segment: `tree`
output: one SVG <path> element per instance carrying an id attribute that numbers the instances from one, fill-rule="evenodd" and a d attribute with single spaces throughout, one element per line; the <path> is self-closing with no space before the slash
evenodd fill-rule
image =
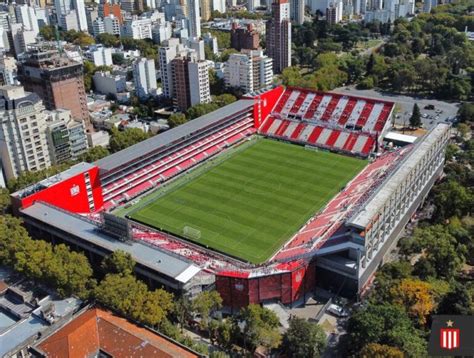
<path id="1" fill-rule="evenodd" d="M 121 131 L 115 128 L 112 128 L 110 141 L 109 146 L 112 153 L 114 153 L 126 148 L 132 145 L 147 139 L 151 137 L 151 135 L 137 128 L 132 128 Z"/>
<path id="2" fill-rule="evenodd" d="M 282 348 L 289 357 L 301 358 L 320 357 L 326 346 L 326 336 L 322 328 L 318 325 L 297 317 L 293 317 L 289 323 L 289 327 L 283 337 Z"/>
<path id="3" fill-rule="evenodd" d="M 54 26 L 50 25 L 46 25 L 40 28 L 40 35 L 47 41 L 53 41 L 55 38 L 55 30 Z"/>
<path id="4" fill-rule="evenodd" d="M 133 259 L 130 253 L 125 252 L 121 250 L 116 250 L 111 254 L 106 256 L 103 260 L 101 264 L 102 269 L 107 273 L 118 274 L 123 276 L 132 274 L 134 270 L 136 263 Z"/>
<path id="5" fill-rule="evenodd" d="M 110 154 L 108 149 L 104 147 L 100 146 L 96 146 L 91 148 L 86 152 L 81 155 L 80 154 L 79 161 L 84 161 L 90 163 L 94 162 L 109 155 Z"/>
<path id="6" fill-rule="evenodd" d="M 255 304 L 251 304 L 240 312 L 239 319 L 243 322 L 244 326 L 243 332 L 244 346 L 246 350 L 249 346 L 252 352 L 260 345 L 270 349 L 276 348 L 280 345 L 281 337 L 278 331 L 279 322 L 278 318 L 274 312 L 268 309 Z"/>
<path id="7" fill-rule="evenodd" d="M 460 105 L 458 112 L 458 115 L 460 122 L 465 122 L 474 121 L 474 104 L 472 103 L 465 102 Z"/>
<path id="8" fill-rule="evenodd" d="M 398 306 L 385 303 L 383 304 L 376 304 L 370 303 L 364 308 L 359 310 L 352 315 L 348 322 L 349 346 L 351 352 L 356 353 L 360 351 L 368 344 L 375 343 L 387 345 L 395 347 L 401 350 L 409 357 L 420 357 L 426 355 L 426 342 L 420 337 L 420 333 L 413 326 L 404 309 Z"/>
<path id="9" fill-rule="evenodd" d="M 417 128 L 421 126 L 421 115 L 420 111 L 419 106 L 415 103 L 413 107 L 413 111 L 411 116 L 409 120 L 410 126 L 410 127 L 415 128 Z"/>
<path id="10" fill-rule="evenodd" d="M 404 353 L 397 348 L 391 346 L 380 344 L 374 343 L 370 343 L 363 348 L 359 353 L 360 358 L 404 358 Z"/>
<path id="11" fill-rule="evenodd" d="M 168 122 L 169 126 L 172 128 L 176 127 L 187 122 L 188 121 L 186 117 L 183 113 L 174 113 L 169 117 Z"/>
<path id="12" fill-rule="evenodd" d="M 14 179 L 10 179 L 7 184 L 7 187 L 11 193 L 15 192 L 19 190 L 27 187 L 44 179 L 59 173 L 69 168 L 72 163 L 69 162 L 61 164 L 52 166 L 48 168 L 40 170 L 34 171 L 27 171 L 21 172 L 19 176 Z"/>
<path id="13" fill-rule="evenodd" d="M 405 308 L 411 318 L 415 319 L 417 323 L 421 326 L 425 325 L 428 315 L 430 315 L 434 308 L 434 299 L 432 295 L 432 289 L 430 284 L 417 279 L 407 278 L 402 280 L 390 290 L 391 300 L 392 302 Z"/>
<path id="14" fill-rule="evenodd" d="M 200 323 L 201 329 L 209 329 L 209 325 L 210 315 L 215 311 L 222 307 L 222 299 L 220 295 L 217 291 L 203 291 L 196 296 L 192 303 L 193 311 L 199 314 L 201 321 Z"/>
<path id="15" fill-rule="evenodd" d="M 217 335 L 216 339 L 219 346 L 226 350 L 229 350 L 232 346 L 233 341 L 235 338 L 235 327 L 229 320 L 225 320 L 220 323 L 220 324 L 217 329 Z"/>
<path id="16" fill-rule="evenodd" d="M 459 134 L 462 139 L 466 139 L 468 134 L 469 134 L 470 130 L 469 126 L 465 123 L 461 123 L 457 126 L 457 130 Z"/>
<path id="17" fill-rule="evenodd" d="M 112 60 L 115 65 L 123 65 L 127 62 L 126 61 L 123 54 L 119 53 L 113 53 L 112 56 Z"/>
<path id="18" fill-rule="evenodd" d="M 462 217 L 470 213 L 474 203 L 473 202 L 474 198 L 472 192 L 467 188 L 463 186 L 459 183 L 453 180 L 449 180 L 435 187 L 433 191 L 433 201 L 436 208 L 433 217 L 436 222 L 441 222 L 454 216 Z"/>
<path id="19" fill-rule="evenodd" d="M 102 44 L 107 47 L 119 47 L 120 45 L 120 40 L 117 36 L 107 33 L 101 33 L 96 37 L 96 41 L 101 44 Z"/>
<path id="20" fill-rule="evenodd" d="M 460 284 L 456 283 L 453 289 L 444 296 L 438 306 L 437 312 L 436 313 L 440 315 L 472 315 L 473 311 L 472 306 L 472 300 L 471 295 L 466 288 L 466 287 Z"/>
<path id="21" fill-rule="evenodd" d="M 5 214 L 9 209 L 11 204 L 10 193 L 7 188 L 0 188 L 0 214 Z"/>

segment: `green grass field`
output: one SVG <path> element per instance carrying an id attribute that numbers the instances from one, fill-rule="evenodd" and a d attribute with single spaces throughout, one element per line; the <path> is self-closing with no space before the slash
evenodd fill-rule
<path id="1" fill-rule="evenodd" d="M 200 231 L 200 238 L 187 238 L 203 245 L 253 263 L 262 263 L 268 259 L 316 212 L 320 209 L 366 165 L 366 161 L 327 152 L 307 150 L 303 147 L 262 138 L 243 150 L 236 152 L 223 162 L 202 173 L 191 181 L 183 181 L 181 185 L 175 185 L 167 192 L 149 204 L 132 212 L 131 218 L 151 226 L 183 236 L 183 227 L 188 226 Z"/>

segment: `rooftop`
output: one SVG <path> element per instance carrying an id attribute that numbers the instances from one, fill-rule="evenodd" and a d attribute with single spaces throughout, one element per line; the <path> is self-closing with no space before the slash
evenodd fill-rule
<path id="1" fill-rule="evenodd" d="M 79 358 L 95 356 L 100 352 L 115 357 L 199 357 L 199 355 L 161 335 L 143 327 L 138 326 L 125 319 L 103 310 L 95 308 L 83 312 L 69 323 L 37 345 L 34 349 L 45 353 L 48 357 L 55 358 L 75 357 Z"/>
<path id="2" fill-rule="evenodd" d="M 73 236 L 91 243 L 111 252 L 121 250 L 130 253 L 137 263 L 174 279 L 179 282 L 183 283 L 187 282 L 198 273 L 202 269 L 183 259 L 167 253 L 156 248 L 150 247 L 135 241 L 126 243 L 112 238 L 106 234 L 99 231 L 97 225 L 80 217 L 57 208 L 37 201 L 35 204 L 23 210 L 23 214 L 27 215 L 39 221 L 52 226 L 58 229 L 69 233 Z"/>
<path id="3" fill-rule="evenodd" d="M 403 181 L 432 147 L 449 128 L 449 124 L 441 123 L 435 127 L 423 138 L 417 143 L 415 148 L 411 152 L 404 160 L 400 162 L 397 169 L 391 175 L 386 178 L 384 183 L 365 204 L 364 208 L 355 214 L 346 224 L 364 229 L 370 224 L 374 216 L 378 214 L 382 208 Z"/>
<path id="4" fill-rule="evenodd" d="M 250 99 L 244 99 L 235 102 L 210 113 L 190 121 L 184 124 L 157 135 L 99 160 L 95 163 L 103 172 L 111 171 L 127 163 L 131 162 L 152 152 L 162 147 L 166 146 L 199 130 L 202 128 L 217 122 L 234 113 L 245 110 L 253 106 L 254 101 Z"/>

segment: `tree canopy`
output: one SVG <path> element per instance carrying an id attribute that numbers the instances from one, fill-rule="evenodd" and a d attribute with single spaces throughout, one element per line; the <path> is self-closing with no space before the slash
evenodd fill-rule
<path id="1" fill-rule="evenodd" d="M 293 317 L 289 322 L 289 327 L 283 337 L 282 348 L 289 357 L 302 358 L 311 358 L 320 357 L 326 346 L 326 335 L 322 328 L 318 325 L 297 317 Z"/>

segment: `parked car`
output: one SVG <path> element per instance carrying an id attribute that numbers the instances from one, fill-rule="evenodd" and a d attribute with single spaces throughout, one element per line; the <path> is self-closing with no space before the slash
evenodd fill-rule
<path id="1" fill-rule="evenodd" d="M 434 110 L 435 108 L 435 106 L 433 104 L 429 104 L 425 106 L 424 109 L 429 110 Z"/>
<path id="2" fill-rule="evenodd" d="M 338 317 L 347 317 L 349 314 L 345 309 L 337 305 L 333 304 L 332 304 L 328 307 L 327 311 Z"/>

